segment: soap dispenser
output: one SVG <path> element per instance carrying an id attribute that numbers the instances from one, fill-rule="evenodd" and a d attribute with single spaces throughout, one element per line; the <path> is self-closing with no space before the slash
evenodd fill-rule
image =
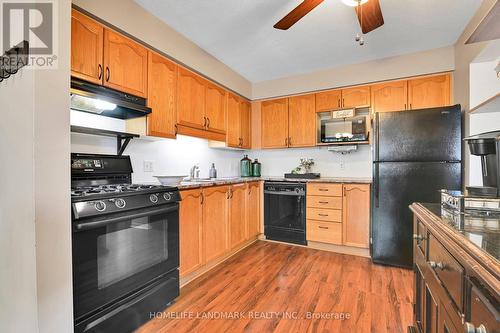
<path id="1" fill-rule="evenodd" d="M 215 165 L 216 164 L 212 163 L 211 168 L 209 170 L 209 178 L 217 178 L 217 171 L 215 167 Z"/>

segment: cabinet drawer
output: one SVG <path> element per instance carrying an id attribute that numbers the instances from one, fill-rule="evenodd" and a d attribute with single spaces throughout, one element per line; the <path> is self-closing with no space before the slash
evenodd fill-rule
<path id="1" fill-rule="evenodd" d="M 463 292 L 464 270 L 463 268 L 451 255 L 432 234 L 429 234 L 428 260 L 429 264 L 436 274 L 445 289 L 447 290 L 456 306 L 462 314 L 463 312 Z"/>
<path id="2" fill-rule="evenodd" d="M 307 207 L 317 208 L 336 209 L 342 209 L 342 197 L 338 197 L 318 196 L 307 196 L 307 201 L 306 199 Z"/>
<path id="3" fill-rule="evenodd" d="M 342 223 L 334 223 L 315 221 L 311 220 L 307 220 L 306 232 L 306 236 L 307 240 L 342 245 Z"/>
<path id="4" fill-rule="evenodd" d="M 310 195 L 331 196 L 336 196 L 341 197 L 342 195 L 342 184 L 336 184 L 316 183 L 308 183 L 307 186 L 307 194 Z"/>
<path id="5" fill-rule="evenodd" d="M 331 222 L 342 222 L 342 211 L 340 210 L 327 209 L 313 208 L 309 207 L 307 208 L 306 209 L 306 218 L 308 219 L 324 221 Z"/>
<path id="6" fill-rule="evenodd" d="M 483 326 L 486 330 L 484 331 L 495 333 L 500 331 L 500 316 L 498 304 L 497 300 L 494 296 L 490 294 L 490 297 L 495 305 L 493 305 L 481 291 L 473 285 L 471 289 L 470 312 L 470 323 L 477 329 Z"/>

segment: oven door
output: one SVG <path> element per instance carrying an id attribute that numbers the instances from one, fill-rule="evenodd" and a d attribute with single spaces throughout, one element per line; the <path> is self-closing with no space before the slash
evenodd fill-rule
<path id="1" fill-rule="evenodd" d="M 109 304 L 127 296 L 156 280 L 167 273 L 178 268 L 179 264 L 179 221 L 178 214 L 179 204 L 175 203 L 156 207 L 92 218 L 73 222 L 73 264 L 74 310 L 76 321 L 102 310 Z"/>

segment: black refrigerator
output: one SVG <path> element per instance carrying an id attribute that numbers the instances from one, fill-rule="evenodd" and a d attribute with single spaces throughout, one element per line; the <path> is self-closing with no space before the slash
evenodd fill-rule
<path id="1" fill-rule="evenodd" d="M 413 217 L 408 205 L 414 202 L 440 202 L 440 189 L 460 190 L 462 186 L 462 125 L 460 104 L 448 107 L 381 113 L 376 113 L 373 123 L 373 178 L 371 224 L 371 255 L 374 263 L 410 268 L 413 264 L 412 244 L 413 226 Z"/>

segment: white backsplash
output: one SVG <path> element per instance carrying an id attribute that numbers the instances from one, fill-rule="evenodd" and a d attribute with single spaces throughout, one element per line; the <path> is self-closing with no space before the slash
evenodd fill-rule
<path id="1" fill-rule="evenodd" d="M 195 164 L 200 164 L 200 177 L 208 177 L 208 173 L 211 163 L 215 163 L 219 177 L 239 176 L 239 162 L 245 153 L 252 159 L 258 158 L 262 165 L 262 176 L 281 176 L 298 166 L 300 158 L 314 158 L 315 164 L 311 171 L 320 173 L 324 177 L 371 177 L 371 153 L 370 146 L 360 146 L 358 151 L 346 155 L 330 152 L 324 147 L 319 148 L 306 148 L 240 151 L 209 148 L 207 140 L 186 136 L 178 135 L 177 140 L 145 138 L 133 139 L 123 154 L 130 155 L 134 172 L 132 182 L 141 183 L 157 182 L 153 175 L 188 175 L 190 168 Z M 116 154 L 116 139 L 113 138 L 73 133 L 71 137 L 71 152 L 86 153 Z M 71 124 L 75 125 L 119 131 L 125 131 L 125 121 L 76 111 L 71 111 Z M 153 163 L 153 172 L 144 172 L 144 161 L 149 161 Z"/>

